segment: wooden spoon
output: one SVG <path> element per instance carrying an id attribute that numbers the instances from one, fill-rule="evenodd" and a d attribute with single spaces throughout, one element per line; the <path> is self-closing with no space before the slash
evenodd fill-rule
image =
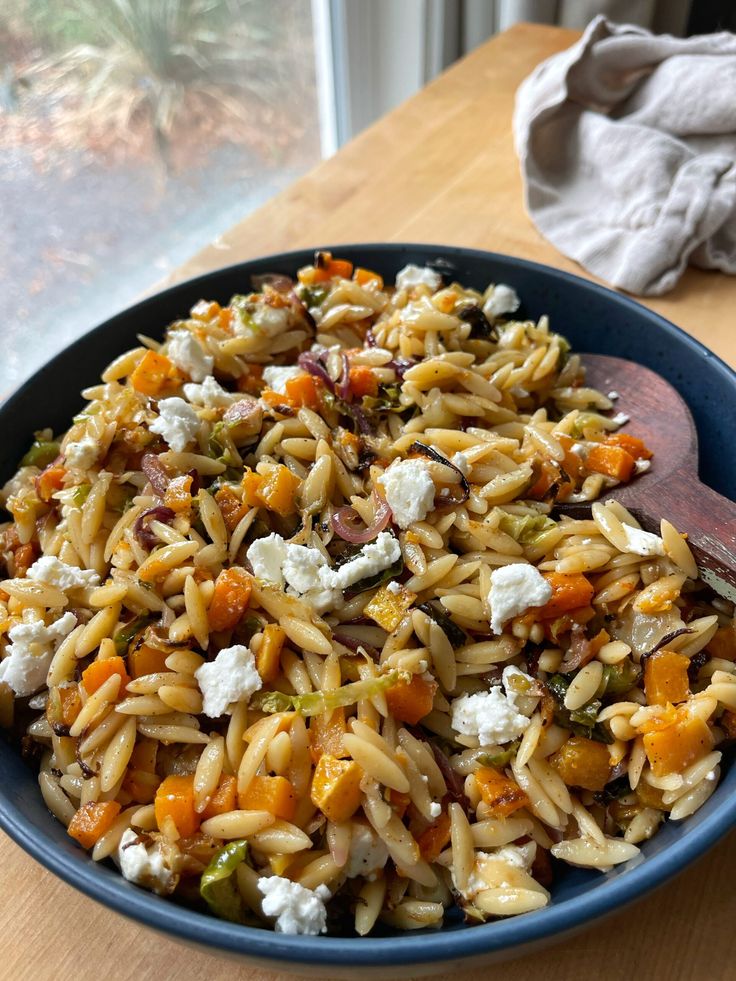
<path id="1" fill-rule="evenodd" d="M 604 393 L 615 390 L 621 394 L 615 408 L 631 419 L 624 429 L 641 438 L 654 453 L 651 469 L 625 484 L 606 492 L 604 498 L 614 498 L 630 510 L 645 530 L 659 533 L 660 518 L 665 517 L 681 532 L 685 532 L 703 580 L 722 596 L 736 602 L 736 503 L 722 496 L 700 481 L 698 474 L 698 439 L 693 419 L 686 403 L 675 389 L 657 373 L 639 364 L 615 357 L 587 354 L 582 356 L 586 371 L 586 383 Z M 561 511 L 572 516 L 589 515 L 589 508 L 577 505 L 565 505 Z"/>

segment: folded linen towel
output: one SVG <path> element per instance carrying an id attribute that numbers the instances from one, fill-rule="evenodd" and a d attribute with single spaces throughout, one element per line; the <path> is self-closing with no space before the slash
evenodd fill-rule
<path id="1" fill-rule="evenodd" d="M 513 129 L 524 180 L 527 209 L 535 225 L 557 248 L 609 283 L 635 294 L 659 295 L 674 287 L 687 263 L 736 274 L 736 35 L 725 33 L 683 39 L 654 35 L 635 26 L 614 24 L 597 16 L 576 45 L 540 64 L 518 89 Z"/>

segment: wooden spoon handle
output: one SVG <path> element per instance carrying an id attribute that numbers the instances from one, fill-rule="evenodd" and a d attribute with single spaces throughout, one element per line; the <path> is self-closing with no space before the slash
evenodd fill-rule
<path id="1" fill-rule="evenodd" d="M 677 482 L 660 509 L 665 517 L 681 532 L 687 532 L 689 544 L 699 568 L 703 580 L 722 596 L 736 602 L 736 503 L 720 495 L 695 477 L 683 475 Z M 652 514 L 651 503 L 647 510 Z"/>

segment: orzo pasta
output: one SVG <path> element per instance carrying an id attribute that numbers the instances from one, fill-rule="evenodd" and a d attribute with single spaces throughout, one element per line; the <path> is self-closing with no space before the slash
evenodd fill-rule
<path id="1" fill-rule="evenodd" d="M 660 536 L 646 531 L 606 491 L 648 469 L 650 453 L 604 394 L 585 387 L 581 361 L 546 321 L 514 319 L 520 302 L 509 286 L 489 286 L 483 293 L 443 280 L 433 269 L 408 266 L 387 286 L 378 274 L 320 252 L 296 277 L 264 276 L 226 306 L 202 300 L 157 343 L 147 338 L 111 363 L 66 434 L 39 433 L 2 495 L 11 520 L 0 526 L 0 718 L 40 767 L 39 785 L 48 808 L 95 860 L 112 859 L 129 881 L 236 921 L 292 933 L 437 927 L 454 904 L 473 922 L 537 910 L 551 901 L 555 860 L 600 870 L 630 860 L 665 819 L 683 820 L 705 802 L 717 785 L 723 745 L 736 736 L 736 637 L 733 606 L 702 586 L 685 537 L 663 518 Z M 573 521 L 559 504 L 591 502 L 590 518 Z"/>

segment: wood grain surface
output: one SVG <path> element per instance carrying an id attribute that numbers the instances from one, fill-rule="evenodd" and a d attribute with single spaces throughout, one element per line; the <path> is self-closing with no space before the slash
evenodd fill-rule
<path id="1" fill-rule="evenodd" d="M 584 274 L 538 235 L 525 214 L 511 132 L 514 91 L 535 64 L 576 40 L 575 32 L 523 24 L 490 41 L 322 165 L 244 221 L 179 270 L 178 279 L 254 256 L 300 247 L 362 241 L 407 241 L 454 244 L 506 252 Z M 568 941 L 512 963 L 482 971 L 452 973 L 454 981 L 500 977 L 505 981 L 616 981 L 638 977 L 653 981 L 726 981 L 736 977 L 732 942 L 736 917 L 736 832 L 672 883 L 631 908 Z M 197 978 L 272 981 L 279 976 L 190 949 L 115 915 L 54 878 L 0 835 L 0 978 L 16 981 L 136 981 Z M 693 334 L 731 364 L 736 363 L 736 335 L 732 316 L 736 305 L 736 280 L 717 274 L 689 269 L 674 292 L 646 304 Z"/>
<path id="2" fill-rule="evenodd" d="M 698 476 L 698 439 L 693 418 L 685 401 L 666 380 L 646 367 L 621 358 L 585 354 L 586 383 L 605 393 L 615 388 L 624 393 L 626 414 L 630 419 L 630 431 L 640 437 L 654 454 L 651 470 L 627 484 L 613 489 L 609 494 L 631 510 L 645 529 L 659 533 L 662 502 L 667 501 L 667 519 L 679 530 L 687 530 L 689 544 L 701 573 L 701 578 L 724 597 L 736 602 L 736 502 L 722 496 L 701 482 Z M 580 507 L 574 505 L 563 509 L 575 517 Z"/>

